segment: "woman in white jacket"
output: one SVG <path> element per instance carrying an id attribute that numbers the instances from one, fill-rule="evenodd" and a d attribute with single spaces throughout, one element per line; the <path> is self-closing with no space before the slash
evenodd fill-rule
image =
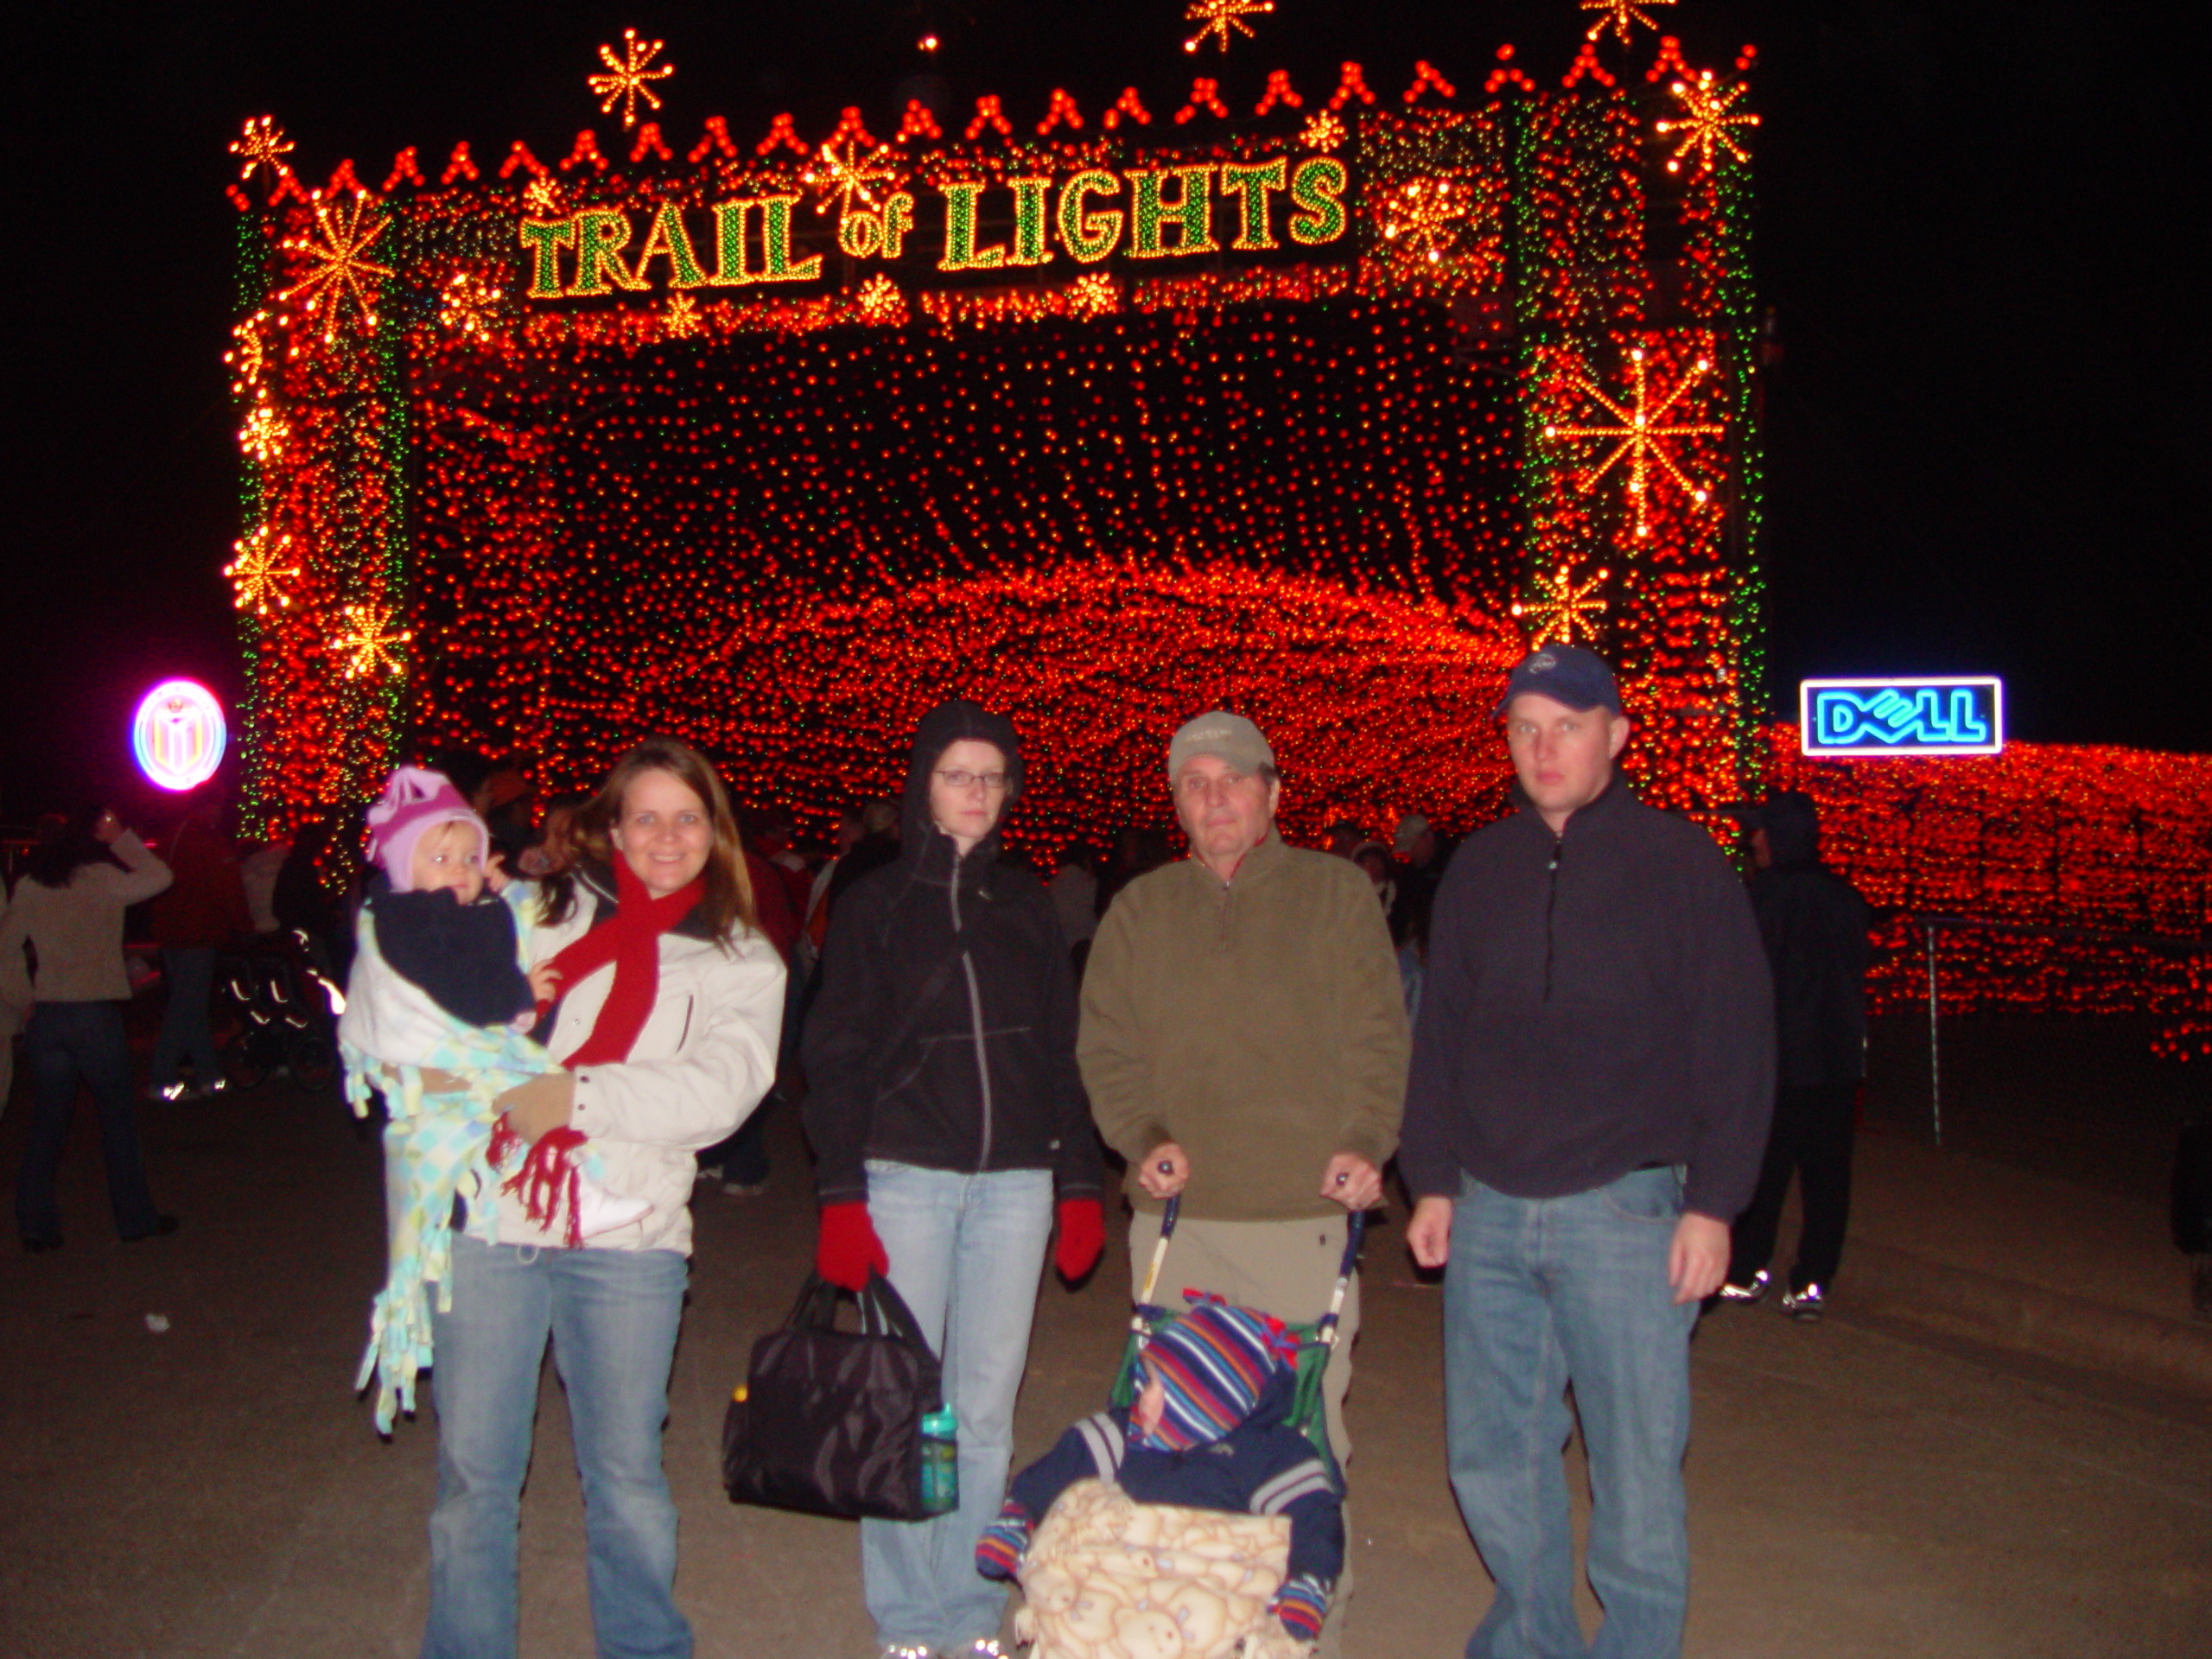
<path id="1" fill-rule="evenodd" d="M 433 1382 L 439 1427 L 439 1490 L 431 1522 L 431 1593 L 423 1659 L 509 1659 L 517 1647 L 518 1499 L 531 1452 L 540 1366 L 550 1336 L 567 1395 L 586 1509 L 588 1580 L 599 1653 L 612 1659 L 682 1659 L 692 1652 L 691 1631 L 672 1599 L 677 1519 L 661 1462 L 667 1387 L 688 1272 L 695 1153 L 726 1137 L 755 1108 L 772 1080 L 785 977 L 779 955 L 756 927 L 735 821 L 719 778 L 698 753 L 671 740 L 651 740 L 623 757 L 580 818 L 578 863 L 550 879 L 523 945 L 536 982 L 550 982 L 557 999 L 540 1034 L 561 1068 L 501 1096 L 509 1125 L 533 1143 L 563 1128 L 587 1135 L 611 1185 L 654 1205 L 645 1219 L 568 1249 L 512 1196 L 502 1196 L 496 1244 L 456 1236 L 452 1258 L 452 1311 L 435 1316 Z"/>

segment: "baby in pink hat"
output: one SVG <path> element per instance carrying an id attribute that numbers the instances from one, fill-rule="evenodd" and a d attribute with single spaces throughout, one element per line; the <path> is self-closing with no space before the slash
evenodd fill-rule
<path id="1" fill-rule="evenodd" d="M 536 1023 L 538 999 L 521 964 L 516 907 L 531 891 L 528 883 L 506 883 L 504 893 L 490 891 L 488 828 L 448 779 L 435 771 L 403 766 L 393 773 L 380 799 L 368 810 L 368 853 L 385 880 L 370 886 L 340 1037 L 383 1067 L 411 1066 L 423 1070 L 425 1095 L 466 1094 L 468 1111 L 490 1135 L 487 1087 L 469 1088 L 472 1058 L 503 1072 L 511 1071 L 521 1040 Z M 633 1224 L 651 1211 L 650 1204 L 616 1194 L 580 1174 L 575 1206 L 578 1234 L 585 1238 Z M 529 1044 L 520 1049 L 533 1072 L 550 1069 L 542 1052 Z"/>

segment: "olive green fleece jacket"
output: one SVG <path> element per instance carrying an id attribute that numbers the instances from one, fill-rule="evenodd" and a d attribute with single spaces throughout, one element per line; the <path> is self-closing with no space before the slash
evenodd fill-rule
<path id="1" fill-rule="evenodd" d="M 1121 892 L 1100 925 L 1084 975 L 1077 1055 L 1096 1120 L 1105 1140 L 1131 1162 L 1125 1190 L 1139 1209 L 1160 1210 L 1135 1179 L 1145 1154 L 1166 1141 L 1179 1144 L 1192 1164 L 1182 1212 L 1196 1219 L 1264 1220 L 1341 1214 L 1319 1192 L 1325 1166 L 1338 1152 L 1356 1152 L 1380 1167 L 1395 1151 L 1410 1054 L 1402 986 L 1382 907 L 1367 874 L 1347 861 L 1284 845 L 1272 830 L 1224 883 L 1194 857 L 1145 874 Z"/>

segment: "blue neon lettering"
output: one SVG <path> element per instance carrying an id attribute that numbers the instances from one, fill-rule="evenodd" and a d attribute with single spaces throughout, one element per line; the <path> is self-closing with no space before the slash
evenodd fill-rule
<path id="1" fill-rule="evenodd" d="M 1868 742 L 1891 747 L 1987 745 L 1992 736 L 1990 721 L 1979 708 L 1975 688 L 1923 686 L 1906 690 L 1885 686 L 1870 694 L 1837 688 L 1818 689 L 1812 696 L 1817 740 L 1823 747 L 1848 747 Z"/>

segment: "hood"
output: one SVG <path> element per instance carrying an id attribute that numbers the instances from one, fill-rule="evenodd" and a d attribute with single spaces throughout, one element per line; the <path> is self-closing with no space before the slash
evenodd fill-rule
<path id="1" fill-rule="evenodd" d="M 1816 805 L 1809 796 L 1796 790 L 1777 792 L 1760 806 L 1757 821 L 1766 831 L 1772 863 L 1778 866 L 1817 862 L 1819 856 L 1819 828 Z"/>
<path id="2" fill-rule="evenodd" d="M 925 859 L 939 842 L 950 843 L 931 818 L 928 804 L 930 774 L 947 748 L 963 739 L 994 744 L 1006 755 L 1010 784 L 996 828 L 976 849 L 985 856 L 972 861 L 976 868 L 986 868 L 995 861 L 1006 814 L 1020 795 L 1024 773 L 1018 737 L 1011 721 L 964 698 L 941 702 L 922 718 L 914 738 L 902 798 L 903 858 Z"/>

